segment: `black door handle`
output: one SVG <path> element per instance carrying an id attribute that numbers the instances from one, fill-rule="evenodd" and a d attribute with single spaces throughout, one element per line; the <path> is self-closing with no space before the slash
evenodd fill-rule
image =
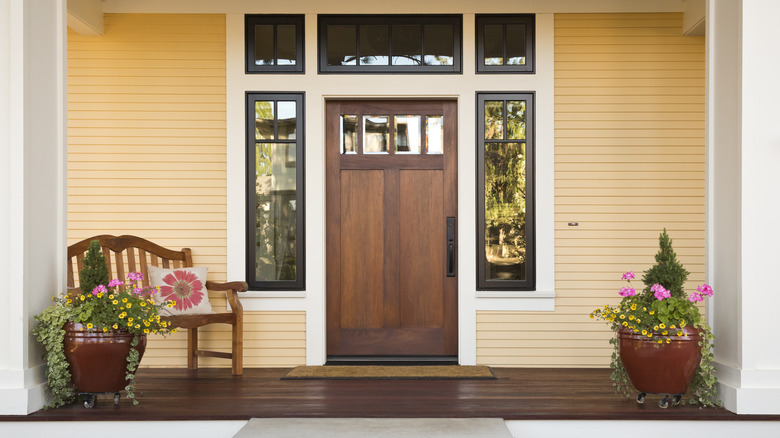
<path id="1" fill-rule="evenodd" d="M 454 277 L 455 275 L 455 217 L 447 217 L 446 225 L 447 225 L 447 245 L 446 261 L 447 265 L 446 270 L 446 277 Z"/>

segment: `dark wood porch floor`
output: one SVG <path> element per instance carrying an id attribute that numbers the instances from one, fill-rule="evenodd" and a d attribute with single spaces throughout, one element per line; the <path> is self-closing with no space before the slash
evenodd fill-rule
<path id="1" fill-rule="evenodd" d="M 721 409 L 700 409 L 694 406 L 677 406 L 662 410 L 657 406 L 658 396 L 649 395 L 644 405 L 616 396 L 609 380 L 609 369 L 540 369 L 494 368 L 498 380 L 332 380 L 300 381 L 280 380 L 288 369 L 245 369 L 245 375 L 238 377 L 231 376 L 229 369 L 204 369 L 193 372 L 182 369 L 141 369 L 137 379 L 137 394 L 141 403 L 136 407 L 123 398 L 118 408 L 114 408 L 111 396 L 101 396 L 93 410 L 78 404 L 46 411 L 40 411 L 27 416 L 0 416 L 0 421 L 10 421 L 191 420 L 245 420 L 255 417 L 387 417 L 401 418 L 422 417 L 435 418 L 498 417 L 507 420 L 762 420 L 780 421 L 780 416 L 740 416 Z"/>

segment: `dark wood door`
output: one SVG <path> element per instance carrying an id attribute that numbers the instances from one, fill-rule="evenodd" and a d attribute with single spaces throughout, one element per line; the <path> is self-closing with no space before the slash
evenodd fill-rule
<path id="1" fill-rule="evenodd" d="M 349 356 L 457 356 L 457 294 L 455 228 L 457 209 L 456 102 L 450 101 L 328 101 L 326 105 L 327 219 L 327 351 L 328 357 Z M 448 217 L 451 229 L 448 236 Z"/>

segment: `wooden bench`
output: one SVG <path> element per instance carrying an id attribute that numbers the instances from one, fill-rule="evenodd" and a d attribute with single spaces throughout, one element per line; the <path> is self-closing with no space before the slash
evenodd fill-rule
<path id="1" fill-rule="evenodd" d="M 213 291 L 224 291 L 231 308 L 230 312 L 199 315 L 187 315 L 164 317 L 172 326 L 188 330 L 188 368 L 194 370 L 198 368 L 198 357 L 202 356 L 232 359 L 232 371 L 234 375 L 241 375 L 243 371 L 243 309 L 238 296 L 238 292 L 245 292 L 248 288 L 247 283 L 242 281 L 223 283 L 206 281 L 206 289 Z M 68 247 L 67 285 L 69 289 L 73 289 L 83 266 L 83 261 L 91 241 L 96 240 L 100 242 L 109 270 L 109 279 L 116 278 L 124 280 L 128 272 L 142 272 L 144 276 L 143 285 L 149 287 L 149 278 L 148 265 L 167 269 L 193 267 L 191 251 L 188 247 L 176 252 L 139 237 L 127 235 L 120 236 L 100 235 L 83 240 Z M 201 350 L 198 347 L 198 328 L 215 323 L 232 324 L 232 353 Z"/>

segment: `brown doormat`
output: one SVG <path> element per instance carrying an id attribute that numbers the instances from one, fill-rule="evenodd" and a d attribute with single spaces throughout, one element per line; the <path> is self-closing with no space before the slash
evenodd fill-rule
<path id="1" fill-rule="evenodd" d="M 440 379 L 497 379 L 489 366 L 457 366 L 453 365 L 435 366 L 358 366 L 330 365 L 328 366 L 298 366 L 285 375 L 281 380 L 315 380 L 378 379 L 429 379 L 433 380 Z"/>

